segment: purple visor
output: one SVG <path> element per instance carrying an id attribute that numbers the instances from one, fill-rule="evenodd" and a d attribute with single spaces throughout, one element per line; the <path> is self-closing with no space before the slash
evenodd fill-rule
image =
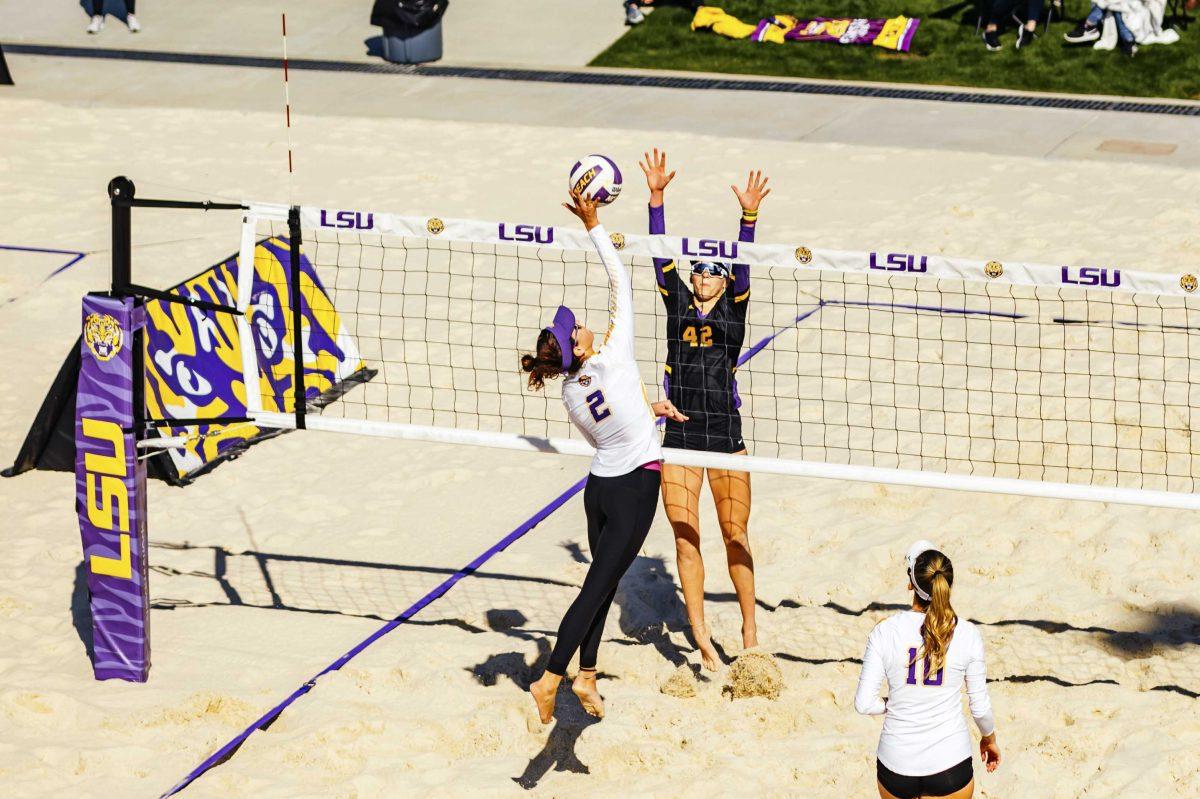
<path id="1" fill-rule="evenodd" d="M 552 324 L 546 328 L 554 337 L 560 349 L 562 361 L 562 371 L 566 373 L 574 359 L 573 351 L 574 344 L 572 339 L 576 322 L 575 314 L 565 306 L 559 306 L 555 314 Z"/>

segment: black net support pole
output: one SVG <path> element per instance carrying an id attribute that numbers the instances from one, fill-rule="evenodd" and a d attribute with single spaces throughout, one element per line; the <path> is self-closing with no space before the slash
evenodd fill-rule
<path id="1" fill-rule="evenodd" d="M 132 281 L 131 270 L 131 206 L 135 191 L 134 183 L 122 175 L 112 179 L 107 187 L 112 205 L 112 281 L 111 290 L 114 295 L 124 294 Z"/>
<path id="2" fill-rule="evenodd" d="M 288 216 L 290 259 L 290 286 L 293 338 L 294 385 L 294 410 L 297 429 L 305 429 L 306 397 L 302 319 L 301 268 L 301 253 L 302 235 L 299 206 L 291 206 Z"/>
<path id="3" fill-rule="evenodd" d="M 133 296 L 132 284 L 131 204 L 135 194 L 135 187 L 132 181 L 122 175 L 110 180 L 108 188 L 112 209 L 112 277 L 111 292 L 114 297 Z M 134 427 L 140 440 L 144 436 L 145 401 L 144 354 L 144 329 L 138 326 L 133 333 L 133 411 Z M 140 308 L 144 303 L 139 296 L 134 302 Z"/>

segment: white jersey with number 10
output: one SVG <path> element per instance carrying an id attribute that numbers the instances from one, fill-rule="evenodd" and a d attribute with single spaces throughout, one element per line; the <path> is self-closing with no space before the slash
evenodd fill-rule
<path id="1" fill-rule="evenodd" d="M 877 753 L 878 759 L 892 772 L 908 776 L 927 776 L 944 771 L 971 757 L 971 741 L 962 712 L 961 693 L 965 682 L 971 713 L 982 734 L 990 734 L 995 728 L 987 689 L 983 642 L 975 624 L 959 618 L 947 651 L 944 666 L 931 675 L 923 661 L 915 659 L 922 645 L 921 629 L 926 614 L 914 611 L 900 612 L 878 624 L 869 636 L 854 704 L 859 713 L 885 716 Z M 885 679 L 890 690 L 886 705 L 878 694 Z"/>
<path id="2" fill-rule="evenodd" d="M 589 234 L 607 272 L 610 295 L 610 314 L 608 330 L 596 354 L 588 358 L 577 374 L 566 377 L 562 392 L 562 400 L 571 420 L 596 450 L 590 472 L 596 476 L 611 477 L 626 474 L 645 464 L 661 460 L 662 453 L 653 413 L 647 400 L 634 352 L 634 329 L 633 298 L 631 278 L 603 227 L 598 225 Z"/>

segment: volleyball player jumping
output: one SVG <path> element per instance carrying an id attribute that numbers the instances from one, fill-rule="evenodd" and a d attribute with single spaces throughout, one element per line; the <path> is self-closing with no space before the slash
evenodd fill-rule
<path id="1" fill-rule="evenodd" d="M 971 798 L 974 788 L 970 738 L 961 708 L 961 691 L 965 682 L 971 714 L 982 736 L 979 746 L 981 758 L 988 772 L 994 771 L 1001 760 L 987 687 L 983 643 L 975 624 L 957 617 L 949 601 L 954 575 L 951 561 L 927 541 L 917 541 L 906 555 L 909 588 L 913 591 L 912 610 L 900 612 L 878 624 L 869 635 L 854 704 L 859 713 L 885 716 L 877 751 L 877 786 L 881 799 L 915 799 L 919 797 Z M 887 700 L 878 694 L 885 678 L 890 689 Z"/>
<path id="2" fill-rule="evenodd" d="M 692 261 L 690 284 L 681 279 L 675 262 L 655 258 L 657 282 L 667 313 L 667 358 L 663 384 L 668 398 L 690 419 L 685 422 L 667 419 L 663 446 L 745 455 L 735 373 L 745 334 L 750 289 L 749 266 L 712 261 Z M 669 464 L 663 465 L 662 500 L 674 532 L 679 573 L 688 619 L 705 668 L 716 670 L 719 658 L 712 644 L 704 614 L 704 568 L 699 546 L 699 497 L 705 469 Z M 755 615 L 754 565 L 747 532 L 751 497 L 749 473 L 708 467 L 708 479 L 725 545 L 728 567 L 742 615 L 743 647 L 750 648 L 758 645 Z M 665 234 L 664 191 L 676 174 L 667 172 L 666 153 L 655 150 L 640 163 L 650 189 L 649 233 Z M 744 190 L 731 186 L 741 205 L 739 241 L 752 243 L 760 203 L 770 192 L 760 171 L 750 173 Z"/>
<path id="3" fill-rule="evenodd" d="M 577 322 L 572 310 L 560 305 L 550 326 L 540 331 L 535 354 L 522 355 L 521 366 L 532 389 L 541 390 L 548 379 L 564 376 L 562 399 L 571 420 L 596 450 L 583 496 L 592 561 L 578 595 L 563 617 L 545 673 L 529 687 L 543 724 L 553 717 L 557 691 L 572 656 L 579 650 L 579 673 L 571 687 L 588 714 L 603 717 L 603 703 L 596 684 L 597 655 L 606 617 L 620 579 L 634 560 L 647 535 L 656 510 L 661 474 L 661 450 L 654 417 L 686 421 L 669 400 L 648 404 L 635 356 L 632 279 L 597 217 L 597 206 L 590 197 L 571 193 L 572 203 L 563 205 L 583 222 L 608 274 L 611 314 L 604 340 L 597 349 L 593 332 Z"/>

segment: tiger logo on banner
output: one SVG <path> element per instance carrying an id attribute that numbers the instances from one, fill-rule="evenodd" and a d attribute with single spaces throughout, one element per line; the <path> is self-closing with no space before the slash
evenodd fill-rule
<path id="1" fill-rule="evenodd" d="M 96 358 L 103 362 L 109 361 L 120 352 L 123 342 L 122 330 L 118 322 L 110 314 L 92 313 L 87 316 L 84 323 L 83 338 L 89 349 Z"/>
<path id="2" fill-rule="evenodd" d="M 247 321 L 252 332 L 259 370 L 257 385 L 246 387 L 242 371 L 242 343 L 234 315 L 206 312 L 175 303 L 146 302 L 146 407 L 151 418 L 201 418 L 246 415 L 248 390 L 259 392 L 263 411 L 292 413 L 295 409 L 292 385 L 294 372 L 289 274 L 290 254 L 287 240 L 273 237 L 259 242 L 255 248 L 253 290 Z M 368 372 L 352 336 L 347 331 L 311 263 L 302 255 L 300 261 L 306 360 L 304 365 L 307 402 L 312 403 L 351 377 Z M 215 426 L 180 450 L 168 451 L 181 481 L 191 480 L 225 458 L 238 454 L 256 440 L 279 434 L 275 429 L 265 430 L 249 423 Z M 172 293 L 229 306 L 237 305 L 239 260 L 235 255 L 172 289 Z M 164 427 L 156 428 L 161 436 L 185 435 L 197 429 Z"/>

